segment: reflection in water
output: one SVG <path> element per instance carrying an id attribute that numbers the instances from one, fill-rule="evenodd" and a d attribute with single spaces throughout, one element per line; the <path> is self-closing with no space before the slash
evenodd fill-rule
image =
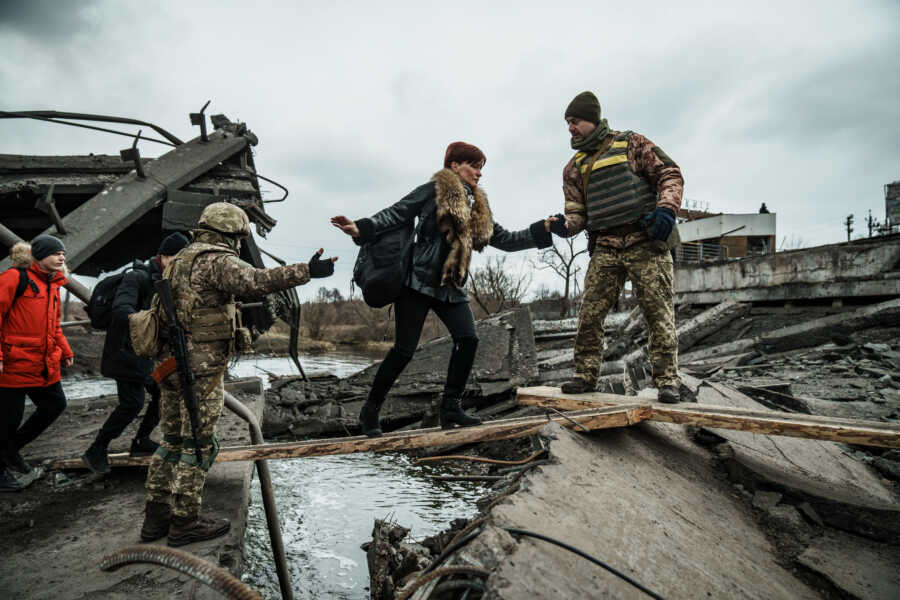
<path id="1" fill-rule="evenodd" d="M 405 454 L 364 454 L 269 461 L 295 597 L 299 599 L 332 598 L 362 600 L 368 598 L 368 570 L 365 553 L 360 548 L 360 544 L 370 540 L 375 518 L 388 519 L 411 529 L 410 536 L 420 539 L 446 529 L 450 521 L 456 518 L 473 516 L 477 511 L 474 501 L 484 495 L 487 488 L 470 482 L 433 482 L 428 476 L 437 472 L 434 466 L 416 466 Z M 258 482 L 254 478 L 245 543 L 246 559 L 243 580 L 261 592 L 266 599 L 280 597 Z"/>
<path id="2" fill-rule="evenodd" d="M 370 540 L 375 518 L 389 519 L 411 529 L 411 536 L 420 539 L 444 530 L 452 519 L 475 515 L 475 500 L 484 495 L 486 487 L 470 482 L 433 482 L 428 475 L 437 472 L 435 465 L 415 466 L 405 454 L 364 454 L 269 461 L 295 597 L 299 599 L 365 599 L 369 598 L 367 560 L 359 545 Z M 258 481 L 254 476 L 245 542 L 245 567 L 243 579 L 270 599 L 280 597 Z M 331 354 L 301 358 L 306 374 L 326 372 L 345 377 L 367 366 L 373 361 L 366 357 Z M 236 376 L 265 375 L 261 370 L 282 374 L 298 374 L 292 362 L 285 358 L 244 359 L 231 373 Z"/>

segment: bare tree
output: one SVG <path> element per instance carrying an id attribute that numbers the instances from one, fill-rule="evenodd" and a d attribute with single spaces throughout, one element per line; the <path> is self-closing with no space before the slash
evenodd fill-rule
<path id="1" fill-rule="evenodd" d="M 303 321 L 308 330 L 310 338 L 316 340 L 320 339 L 325 327 L 329 325 L 333 322 L 336 313 L 333 299 L 333 295 L 331 291 L 324 287 L 320 287 L 317 292 L 314 301 L 305 302 L 302 313 Z"/>
<path id="2" fill-rule="evenodd" d="M 519 305 L 523 300 L 531 282 L 531 273 L 516 273 L 506 268 L 506 256 L 500 257 L 488 257 L 487 264 L 483 267 L 471 270 L 469 274 L 468 287 L 478 305 L 489 315 Z"/>
<path id="3" fill-rule="evenodd" d="M 587 254 L 587 245 L 581 246 L 580 241 L 584 241 L 584 236 L 575 236 L 564 239 L 557 247 L 557 239 L 552 246 L 545 249 L 539 254 L 537 262 L 533 263 L 536 269 L 543 270 L 549 269 L 564 280 L 564 288 L 560 302 L 560 318 L 564 318 L 570 313 L 572 296 L 577 295 L 578 283 L 577 279 L 582 267 L 577 260 L 579 256 Z"/>

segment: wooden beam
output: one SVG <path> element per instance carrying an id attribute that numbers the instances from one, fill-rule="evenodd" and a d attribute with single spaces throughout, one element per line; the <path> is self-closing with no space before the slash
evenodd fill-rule
<path id="1" fill-rule="evenodd" d="M 755 410 L 684 403 L 680 404 L 662 404 L 652 403 L 650 416 L 645 420 L 744 431 L 760 434 L 789 436 L 879 447 L 900 448 L 900 424 L 892 424 L 874 421 L 838 418 L 775 411 Z M 625 402 L 633 403 L 636 397 L 611 394 L 594 393 L 576 395 L 564 394 L 557 388 L 542 386 L 529 388 L 518 388 L 518 399 L 521 404 L 553 408 L 563 411 L 586 410 L 599 407 L 620 405 Z"/>
<path id="2" fill-rule="evenodd" d="M 469 443 L 526 437 L 536 434 L 551 420 L 565 427 L 593 430 L 628 426 L 643 421 L 650 415 L 650 404 L 633 402 L 610 407 L 595 407 L 590 410 L 546 417 L 538 416 L 490 421 L 475 427 L 448 429 L 433 428 L 389 433 L 377 439 L 361 436 L 221 448 L 215 462 L 297 458 L 366 452 L 400 451 L 427 447 L 452 446 Z M 126 453 L 109 455 L 110 466 L 139 466 L 148 464 L 151 457 L 131 457 Z M 82 469 L 86 468 L 81 458 L 56 460 L 50 467 L 56 469 Z"/>

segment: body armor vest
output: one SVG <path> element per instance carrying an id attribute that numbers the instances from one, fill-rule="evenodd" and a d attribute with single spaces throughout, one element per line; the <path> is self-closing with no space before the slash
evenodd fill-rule
<path id="1" fill-rule="evenodd" d="M 217 245 L 202 243 L 193 243 L 180 252 L 171 262 L 163 275 L 171 280 L 176 311 L 179 320 L 194 342 L 202 343 L 218 341 L 232 341 L 239 325 L 236 307 L 233 296 L 228 303 L 205 307 L 204 299 L 190 286 L 190 278 L 196 258 L 204 254 L 211 253 L 236 255 L 235 251 L 230 251 Z"/>
<path id="2" fill-rule="evenodd" d="M 618 132 L 607 149 L 594 156 L 592 164 L 586 164 L 592 155 L 579 151 L 575 156 L 575 165 L 586 180 L 585 191 L 585 200 L 587 219 L 587 230 L 600 233 L 615 227 L 637 222 L 656 208 L 657 198 L 656 191 L 646 179 L 632 171 L 627 161 L 627 147 L 633 131 Z"/>

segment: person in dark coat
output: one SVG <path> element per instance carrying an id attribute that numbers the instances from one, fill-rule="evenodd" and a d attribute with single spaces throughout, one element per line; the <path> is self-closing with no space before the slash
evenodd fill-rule
<path id="1" fill-rule="evenodd" d="M 551 222 L 558 222 L 562 232 L 562 215 L 535 222 L 527 229 L 511 233 L 495 222 L 484 191 L 477 185 L 486 159 L 480 148 L 463 142 L 454 142 L 445 150 L 444 169 L 396 203 L 370 217 L 353 221 L 344 216 L 332 217 L 332 224 L 361 244 L 376 238 L 381 233 L 418 219 L 408 278 L 399 298 L 394 302 L 395 324 L 395 343 L 377 371 L 373 384 L 359 417 L 362 432 L 371 437 L 381 436 L 379 413 L 388 391 L 413 356 L 428 312 L 433 310 L 448 329 L 454 342 L 439 414 L 442 428 L 478 425 L 481 420 L 464 412 L 461 407 L 461 398 L 473 364 L 478 343 L 474 319 L 464 287 L 467 279 L 472 250 L 482 251 L 487 244 L 508 252 L 551 246 Z"/>
<path id="2" fill-rule="evenodd" d="M 21 242 L 11 247 L 10 254 L 14 267 L 0 274 L 0 491 L 17 491 L 23 488 L 9 470 L 26 473 L 32 470 L 19 451 L 49 427 L 66 408 L 66 398 L 61 385 L 61 365 L 71 366 L 75 357 L 60 327 L 60 309 L 59 288 L 67 283 L 64 244 L 51 235 L 39 235 L 30 244 Z M 20 428 L 24 413 L 26 394 L 37 409 Z M 26 279 L 26 285 L 17 299 L 16 292 L 23 275 Z"/>
<path id="3" fill-rule="evenodd" d="M 112 317 L 107 331 L 101 361 L 101 374 L 116 380 L 118 404 L 99 431 L 94 441 L 81 458 L 93 472 L 105 474 L 110 471 L 108 460 L 108 444 L 119 436 L 139 414 L 143 406 L 146 392 L 150 394 L 151 400 L 131 445 L 130 454 L 134 456 L 145 456 L 154 453 L 159 445 L 148 437 L 160 421 L 159 410 L 160 388 L 151 376 L 152 361 L 137 356 L 132 348 L 128 320 L 130 314 L 149 308 L 154 294 L 153 283 L 162 277 L 162 273 L 172 258 L 189 243 L 188 237 L 177 232 L 166 237 L 160 246 L 157 255 L 145 262 L 135 260 L 132 266 L 125 274 L 117 289 L 112 305 Z"/>

